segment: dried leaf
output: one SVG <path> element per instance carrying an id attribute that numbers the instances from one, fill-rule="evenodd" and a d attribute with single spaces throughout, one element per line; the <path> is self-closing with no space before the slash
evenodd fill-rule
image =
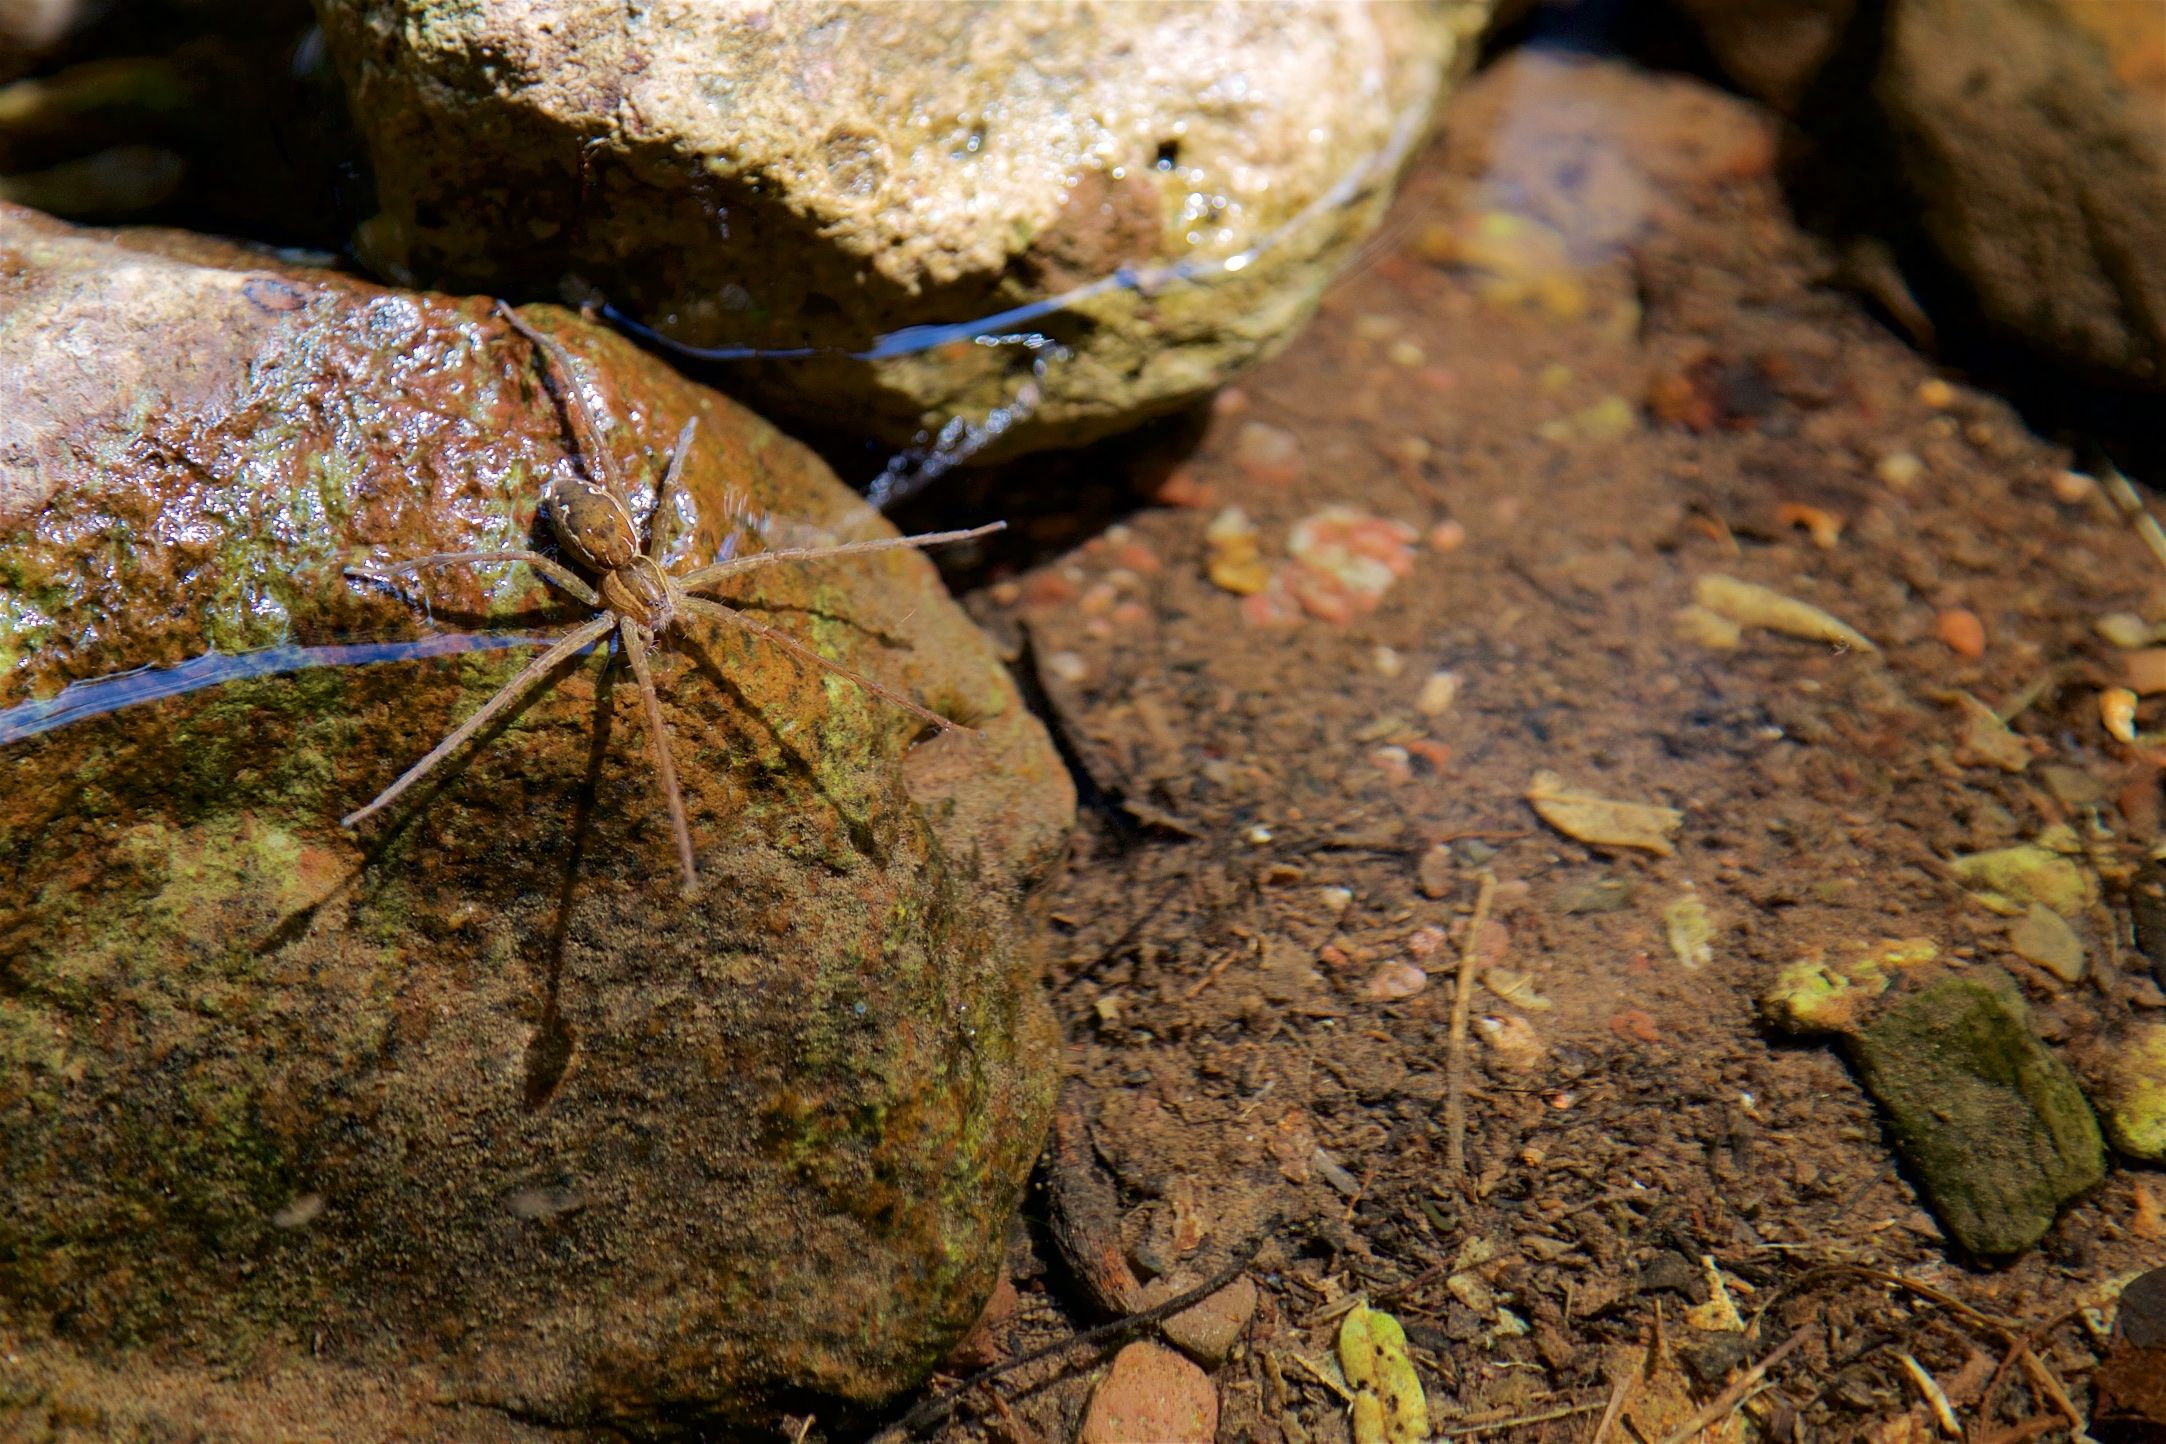
<path id="1" fill-rule="evenodd" d="M 1669 807 L 1612 800 L 1567 788 L 1562 777 L 1545 769 L 1535 773 L 1524 796 L 1546 823 L 1574 839 L 1600 846 L 1640 848 L 1666 857 L 1675 853 L 1670 838 L 1682 827 L 1683 814 Z"/>
<path id="2" fill-rule="evenodd" d="M 1526 1011 L 1547 1012 L 1553 1007 L 1551 1000 L 1536 991 L 1528 974 L 1500 968 L 1492 967 L 1483 972 L 1483 983 L 1500 999 Z"/>
<path id="3" fill-rule="evenodd" d="M 1717 573 L 1700 577 L 1693 590 L 1696 604 L 1745 626 L 1756 626 L 1790 635 L 1870 652 L 1878 648 L 1860 632 L 1819 608 L 1766 587 Z"/>

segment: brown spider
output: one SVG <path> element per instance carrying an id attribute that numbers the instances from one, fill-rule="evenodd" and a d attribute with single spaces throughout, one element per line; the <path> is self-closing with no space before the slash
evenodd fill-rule
<path id="1" fill-rule="evenodd" d="M 678 436 L 657 495 L 644 548 L 624 489 L 563 349 L 499 301 L 496 311 L 540 353 L 567 412 L 585 476 L 554 475 L 543 487 L 540 508 L 568 558 L 597 578 L 592 584 L 555 560 L 524 549 L 429 554 L 387 567 L 351 566 L 345 574 L 389 586 L 435 566 L 523 561 L 553 586 L 600 613 L 561 637 L 377 797 L 341 820 L 348 828 L 384 808 L 505 710 L 517 703 L 575 653 L 615 632 L 640 690 L 647 730 L 665 795 L 687 895 L 697 883 L 688 825 L 648 656 L 660 634 L 697 617 L 723 623 L 772 642 L 802 661 L 838 674 L 944 730 L 967 730 L 883 684 L 821 655 L 793 636 L 695 592 L 741 573 L 776 563 L 936 545 L 981 537 L 1006 525 L 823 546 L 782 549 L 718 561 L 680 576 L 672 576 L 659 561 L 660 531 L 655 524 L 680 476 L 698 421 L 688 419 Z"/>

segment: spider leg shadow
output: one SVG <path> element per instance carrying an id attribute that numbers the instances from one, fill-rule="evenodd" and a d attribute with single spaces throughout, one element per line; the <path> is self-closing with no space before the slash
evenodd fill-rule
<path id="1" fill-rule="evenodd" d="M 915 650 L 912 639 L 884 631 L 873 624 L 861 621 L 854 617 L 808 605 L 729 599 L 725 604 L 739 611 L 794 615 L 841 624 L 887 648 L 905 651 Z"/>
<path id="2" fill-rule="evenodd" d="M 477 755 L 554 688 L 573 667 L 587 663 L 584 653 L 568 659 L 570 664 L 471 737 L 465 746 L 416 783 L 388 812 L 387 821 L 363 847 L 361 861 L 322 897 L 297 909 L 270 928 L 250 951 L 259 958 L 275 955 L 304 936 L 320 910 L 344 896 L 372 872 L 397 841 Z M 604 683 L 597 686 L 598 694 L 606 694 L 606 672 Z M 582 844 L 575 838 L 574 853 L 577 857 Z"/>
<path id="3" fill-rule="evenodd" d="M 792 775 L 820 796 L 843 824 L 854 849 L 883 868 L 888 863 L 888 853 L 868 822 L 854 815 L 826 789 L 809 758 L 769 721 L 763 709 L 716 663 L 707 647 L 686 631 L 678 631 L 671 640 L 692 659 L 695 668 L 735 704 L 740 712 L 757 720 L 786 762 Z"/>
<path id="4" fill-rule="evenodd" d="M 548 941 L 543 1011 L 535 1034 L 528 1044 L 522 1102 L 526 1111 L 535 1112 L 547 1103 L 564 1077 L 575 1048 L 576 1037 L 560 1011 L 560 990 L 576 887 L 597 802 L 599 783 L 608 750 L 612 720 L 612 684 L 615 670 L 613 654 L 606 659 L 596 683 L 595 716 L 587 767 L 578 793 L 570 830 L 570 848 L 564 866 Z"/>

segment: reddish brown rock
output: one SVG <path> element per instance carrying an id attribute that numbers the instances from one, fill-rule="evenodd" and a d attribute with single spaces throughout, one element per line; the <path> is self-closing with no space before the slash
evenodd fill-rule
<path id="1" fill-rule="evenodd" d="M 1078 1435 L 1078 1444 L 1210 1444 L 1217 1432 L 1218 1402 L 1214 1387 L 1201 1369 L 1177 1353 L 1154 1343 L 1136 1342 L 1123 1348 L 1094 1392 Z"/>

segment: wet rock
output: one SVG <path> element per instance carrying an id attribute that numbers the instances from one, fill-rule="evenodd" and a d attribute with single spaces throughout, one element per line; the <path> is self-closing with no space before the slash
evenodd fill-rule
<path id="1" fill-rule="evenodd" d="M 1853 0 L 1677 0 L 1698 22 L 1721 63 L 1742 86 L 1796 118 L 1841 160 L 1854 194 L 1873 191 L 1859 173 L 1879 168 L 1916 216 L 1920 241 L 1957 274 L 1986 321 L 2051 355 L 2153 390 L 2166 384 L 2166 121 L 2155 73 L 2156 15 L 2138 7 L 2088 4 L 2081 0 L 1898 0 L 1888 5 L 1860 5 Z"/>
<path id="2" fill-rule="evenodd" d="M 2107 1136 L 2117 1150 L 2130 1157 L 2148 1162 L 2166 1162 L 2166 1023 L 2146 1022 L 2135 1026 L 2102 1047 L 2092 1095 Z"/>
<path id="3" fill-rule="evenodd" d="M 683 899 L 634 689 L 582 663 L 374 824 L 338 826 L 523 666 L 531 647 L 341 666 L 356 653 L 284 653 L 285 675 L 211 662 L 223 685 L 158 697 L 176 670 L 86 693 L 64 683 L 261 647 L 464 646 L 481 630 L 545 631 L 576 616 L 519 567 L 442 569 L 421 588 L 432 612 L 341 575 L 348 562 L 530 544 L 540 483 L 574 468 L 565 421 L 528 348 L 483 302 L 390 292 L 183 235 L 89 233 L 0 207 L 0 842 L 11 862 L 0 888 L 0 1310 L 22 1334 L 112 1360 L 117 1401 L 133 1355 L 263 1359 L 276 1378 L 368 1375 L 401 1401 L 454 1399 L 528 1420 L 633 1430 L 760 1419 L 800 1389 L 865 1403 L 912 1384 L 963 1334 L 996 1281 L 1005 1230 L 1052 1106 L 1055 1032 L 1016 932 L 1016 892 L 1058 854 L 1072 802 L 1066 775 L 995 655 L 910 551 L 752 572 L 739 596 L 780 628 L 983 732 L 918 741 L 919 720 L 754 638 L 696 632 L 654 660 L 703 881 Z M 887 526 L 771 426 L 562 312 L 528 313 L 567 345 L 643 517 L 681 422 L 702 422 L 663 532 L 668 559 L 884 534 Z M 36 731 L 86 698 L 94 714 Z"/>
<path id="4" fill-rule="evenodd" d="M 2067 919 L 2084 912 L 2095 896 L 2092 880 L 2074 858 L 2078 844 L 2069 828 L 2048 828 L 2035 842 L 1955 857 L 1950 862 L 1951 874 L 1984 904 L 2008 915 L 2019 915 L 2036 903 Z"/>
<path id="5" fill-rule="evenodd" d="M 1080 1444 L 1210 1444 L 1217 1432 L 1218 1402 L 1215 1390 L 1202 1370 L 1176 1352 L 1151 1342 L 1127 1344 L 1116 1356 L 1110 1371 L 1094 1391 L 1077 1437 Z"/>
<path id="6" fill-rule="evenodd" d="M 993 7 L 796 5 L 749 14 L 738 7 L 627 8 L 588 0 L 495 0 L 449 8 L 429 0 L 327 0 L 318 9 L 374 158 L 381 212 L 361 227 L 359 248 L 383 274 L 451 287 L 554 297 L 599 293 L 690 346 L 863 348 L 902 327 L 971 322 L 1141 266 L 1195 261 L 1198 279 L 1152 288 L 1113 285 L 1073 308 L 1017 322 L 1076 350 L 1046 372 L 1039 408 L 1004 443 L 1018 449 L 1087 439 L 1195 399 L 1281 342 L 1311 312 L 1323 283 L 1376 223 L 1406 140 L 1419 133 L 1446 84 L 1467 66 L 1489 0 L 1410 6 L 1188 7 L 1061 3 Z M 775 408 L 830 422 L 838 412 L 898 443 L 948 414 L 982 415 L 1011 399 L 1031 360 L 1025 349 L 962 345 L 862 361 L 839 355 L 747 366 L 730 377 Z M 1367 168 L 1374 182 L 1325 201 L 1340 181 Z M 1270 238 L 1271 244 L 1233 272 L 1216 264 Z"/>
<path id="7" fill-rule="evenodd" d="M 2070 1070 L 2034 1035 L 2020 994 L 2005 973 L 1989 968 L 1937 978 L 1890 1005 L 1851 1039 L 1851 1052 L 1865 1085 L 1889 1120 L 1896 1142 L 1942 1224 L 1966 1249 L 1985 1256 L 2022 1251 L 2045 1233 L 2061 1205 L 2095 1185 L 2104 1174 L 2104 1153 L 2098 1125 Z"/>

